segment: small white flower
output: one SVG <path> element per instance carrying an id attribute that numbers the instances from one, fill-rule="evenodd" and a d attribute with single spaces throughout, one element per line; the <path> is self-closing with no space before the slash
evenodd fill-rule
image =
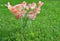
<path id="1" fill-rule="evenodd" d="M 31 5 L 31 9 L 34 9 L 36 7 L 36 3 L 32 3 Z"/>
<path id="2" fill-rule="evenodd" d="M 25 8 L 27 4 L 24 0 L 21 5 L 23 5 L 21 6 Z"/>
<path id="3" fill-rule="evenodd" d="M 26 9 L 29 10 L 29 8 L 30 7 L 26 6 Z"/>
<path id="4" fill-rule="evenodd" d="M 41 7 L 44 3 L 40 1 L 39 0 L 38 7 Z"/>

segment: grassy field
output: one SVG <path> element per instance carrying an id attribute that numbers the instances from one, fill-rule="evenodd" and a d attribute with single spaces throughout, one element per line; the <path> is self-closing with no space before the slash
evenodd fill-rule
<path id="1" fill-rule="evenodd" d="M 4 6 L 0 6 L 0 37 L 0 41 L 60 41 L 60 1 L 55 1 L 41 0 L 45 3 L 44 4 L 41 9 L 41 13 L 38 15 L 37 16 L 36 20 L 32 21 L 31 27 L 28 23 L 28 27 L 20 27 L 21 25 L 21 20 L 19 19 L 17 19 L 13 16 L 15 15 L 11 15 L 13 14 L 7 9 L 8 8 Z M 0 5 L 2 4 L 6 4 L 8 1 L 13 5 L 21 3 L 23 0 L 0 0 Z M 30 3 L 34 2 L 38 3 L 38 0 L 32 0 L 28 1 L 30 0 L 24 0 L 28 3 Z"/>

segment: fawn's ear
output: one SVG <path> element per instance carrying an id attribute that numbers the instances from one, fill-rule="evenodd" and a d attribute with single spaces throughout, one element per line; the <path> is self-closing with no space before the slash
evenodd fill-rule
<path id="1" fill-rule="evenodd" d="M 12 7 L 8 1 L 7 8 L 8 6 L 8 10 L 9 9 Z"/>

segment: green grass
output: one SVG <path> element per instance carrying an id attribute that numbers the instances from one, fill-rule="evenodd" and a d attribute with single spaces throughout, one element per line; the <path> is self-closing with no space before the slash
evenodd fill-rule
<path id="1" fill-rule="evenodd" d="M 21 19 L 17 19 L 13 16 L 15 15 L 11 15 L 13 14 L 7 9 L 8 8 L 4 6 L 0 6 L 0 41 L 60 41 L 60 2 L 58 1 L 51 1 L 45 0 L 47 1 L 43 0 L 41 0 L 45 3 L 44 4 L 41 9 L 41 13 L 38 15 L 37 16 L 36 20 L 32 21 L 31 27 L 20 27 L 21 25 Z M 10 3 L 13 5 L 17 4 L 22 2 L 23 0 L 9 0 Z M 36 2 L 37 4 L 38 0 L 32 0 L 28 1 L 30 0 L 25 0 L 28 4 L 29 3 Z M 0 4 L 6 4 L 8 1 L 8 0 L 0 0 Z M 29 26 L 29 25 L 28 24 L 28 26 Z"/>

